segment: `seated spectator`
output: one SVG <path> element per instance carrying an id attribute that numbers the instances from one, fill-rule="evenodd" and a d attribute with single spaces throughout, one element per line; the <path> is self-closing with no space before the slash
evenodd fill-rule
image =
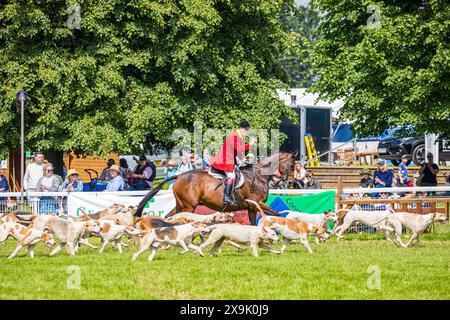
<path id="1" fill-rule="evenodd" d="M 279 178 L 275 176 L 272 176 L 268 183 L 269 189 L 287 189 L 289 181 L 288 181 L 287 177 L 281 177 Z"/>
<path id="2" fill-rule="evenodd" d="M 370 170 L 365 169 L 360 172 L 360 175 L 364 176 L 362 178 L 360 181 L 360 187 L 363 188 L 372 188 L 374 184 L 374 182 L 371 178 L 371 174 Z"/>
<path id="3" fill-rule="evenodd" d="M 54 168 L 52 164 L 53 163 L 46 163 L 43 168 L 44 173 L 43 177 L 39 178 L 38 182 L 37 183 L 37 191 L 40 192 L 55 192 L 59 190 L 60 182 L 60 181 L 54 174 Z"/>
<path id="4" fill-rule="evenodd" d="M 168 164 L 168 167 L 166 172 L 165 179 L 167 179 L 171 177 L 176 174 L 177 170 L 177 168 L 175 168 L 175 160 L 173 159 L 171 159 Z M 173 180 L 169 181 L 169 190 L 172 190 L 173 188 L 173 184 L 175 181 L 176 180 Z"/>
<path id="5" fill-rule="evenodd" d="M 110 169 L 112 165 L 115 165 L 115 160 L 113 159 L 109 159 L 107 162 L 107 167 L 103 169 L 99 179 L 101 180 L 99 181 L 107 181 L 111 180 L 110 172 L 109 168 Z"/>
<path id="6" fill-rule="evenodd" d="M 181 158 L 181 162 L 182 161 L 178 167 L 177 172 L 177 174 L 181 174 L 188 171 L 193 170 L 193 166 L 192 165 L 188 160 L 187 156 L 183 155 Z"/>
<path id="7" fill-rule="evenodd" d="M 67 173 L 66 178 L 61 187 L 61 191 L 70 192 L 82 192 L 83 190 L 83 183 L 81 179 L 78 179 L 79 175 L 79 173 L 74 169 L 69 169 Z"/>
<path id="8" fill-rule="evenodd" d="M 384 160 L 380 160 L 377 162 L 378 168 L 379 169 L 374 172 L 374 187 L 376 188 L 391 187 L 392 185 L 393 173 L 392 169 L 388 169 L 386 164 Z"/>
<path id="9" fill-rule="evenodd" d="M 308 171 L 307 176 L 306 174 L 307 181 L 304 188 L 307 189 L 322 189 L 320 182 L 316 179 L 312 171 Z"/>
<path id="10" fill-rule="evenodd" d="M 131 172 L 131 169 L 130 169 L 126 159 L 124 158 L 120 158 L 119 165 L 120 163 L 120 173 L 124 180 L 125 185 L 125 189 L 129 189 L 129 180 Z"/>
<path id="11" fill-rule="evenodd" d="M 133 170 L 130 175 L 130 184 L 134 190 L 147 190 L 153 188 L 153 182 L 156 176 L 156 167 L 153 162 L 149 162 L 145 155 L 141 155 L 139 158 L 139 162 L 137 166 Z"/>
<path id="12" fill-rule="evenodd" d="M 413 176 L 412 187 L 418 187 L 420 185 L 419 181 L 420 175 L 419 173 L 415 173 Z"/>
<path id="13" fill-rule="evenodd" d="M 294 172 L 294 176 L 293 187 L 295 189 L 299 189 L 304 188 L 306 181 L 307 183 L 306 176 L 306 171 L 303 167 L 302 163 L 300 162 L 299 161 L 296 165 Z"/>
<path id="14" fill-rule="evenodd" d="M 4 169 L 0 168 L 0 192 L 7 192 L 9 191 L 9 187 L 7 179 L 3 174 L 3 170 Z"/>
<path id="15" fill-rule="evenodd" d="M 127 179 L 130 173 L 131 173 L 131 169 L 130 169 L 126 159 L 124 158 L 120 158 L 119 162 L 120 166 L 121 176 L 125 179 Z"/>
<path id="16" fill-rule="evenodd" d="M 121 175 L 120 174 L 120 168 L 116 165 L 112 165 L 110 169 L 109 168 L 109 173 L 111 177 L 111 179 L 109 180 L 106 188 L 105 191 L 123 191 L 125 188 L 125 184 L 123 179 Z"/>

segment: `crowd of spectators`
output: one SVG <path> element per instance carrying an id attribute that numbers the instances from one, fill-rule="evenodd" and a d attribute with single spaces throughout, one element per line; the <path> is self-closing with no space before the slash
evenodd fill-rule
<path id="1" fill-rule="evenodd" d="M 408 174 L 409 157 L 403 156 L 397 170 L 390 169 L 384 160 L 378 160 L 377 168 L 373 173 L 366 169 L 360 171 L 361 179 L 359 184 L 361 188 L 374 188 L 372 197 L 380 197 L 380 193 L 376 192 L 376 188 L 431 186 L 437 186 L 437 175 L 439 171 L 438 165 L 433 162 L 433 154 L 427 153 L 427 160 L 420 168 L 418 173 L 411 177 Z M 106 191 L 141 190 L 151 189 L 156 175 L 156 166 L 143 155 L 138 158 L 134 158 L 138 164 L 131 170 L 125 158 L 121 158 L 118 167 L 113 159 L 109 159 L 98 180 L 104 184 Z M 33 162 L 26 167 L 24 178 L 24 191 L 50 192 L 55 191 L 78 192 L 83 191 L 83 182 L 79 177 L 79 172 L 75 169 L 68 170 L 64 178 L 54 173 L 54 167 L 52 163 L 46 161 L 42 152 L 36 152 L 33 157 Z M 322 189 L 321 183 L 316 178 L 312 170 L 306 170 L 301 162 L 297 162 L 295 168 L 292 182 L 274 177 L 269 184 L 270 188 Z M 205 151 L 200 159 L 183 155 L 178 159 L 170 159 L 165 170 L 165 178 L 184 173 L 198 167 L 209 169 L 209 154 Z M 0 170 L 0 192 L 8 192 L 9 188 L 7 179 Z M 450 185 L 450 176 L 446 176 L 446 185 Z M 173 187 L 174 180 L 170 180 L 169 189 Z"/>

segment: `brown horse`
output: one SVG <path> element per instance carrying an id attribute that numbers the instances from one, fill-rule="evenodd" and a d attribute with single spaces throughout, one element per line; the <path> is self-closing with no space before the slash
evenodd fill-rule
<path id="1" fill-rule="evenodd" d="M 254 168 L 251 166 L 241 171 L 245 178 L 244 185 L 238 189 L 235 196 L 236 200 L 236 205 L 231 205 L 225 206 L 223 203 L 223 184 L 219 185 L 220 181 L 207 173 L 209 172 L 202 170 L 194 170 L 175 176 L 165 179 L 154 189 L 149 192 L 139 204 L 136 216 L 140 217 L 147 202 L 161 190 L 164 184 L 171 180 L 176 180 L 173 185 L 173 191 L 176 201 L 176 208 L 166 216 L 170 216 L 180 212 L 194 212 L 197 206 L 201 204 L 213 210 L 226 212 L 242 210 L 248 210 L 249 220 L 254 226 L 256 222 L 256 214 L 258 209 L 254 204 L 244 201 L 246 199 L 254 200 L 260 204 L 263 210 L 274 215 L 280 215 L 265 203 L 268 197 L 269 188 L 268 184 L 272 175 L 281 176 L 287 176 L 293 173 L 295 163 L 294 159 L 298 152 L 290 153 L 281 152 L 262 159 Z"/>

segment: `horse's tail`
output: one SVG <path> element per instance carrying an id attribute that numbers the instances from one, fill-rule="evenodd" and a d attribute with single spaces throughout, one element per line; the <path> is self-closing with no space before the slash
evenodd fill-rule
<path id="1" fill-rule="evenodd" d="M 136 212 L 134 215 L 138 217 L 140 217 L 142 216 L 142 212 L 147 202 L 157 194 L 167 182 L 177 179 L 178 177 L 179 176 L 175 175 L 174 176 L 164 179 L 159 185 L 148 193 L 139 204 Z"/>

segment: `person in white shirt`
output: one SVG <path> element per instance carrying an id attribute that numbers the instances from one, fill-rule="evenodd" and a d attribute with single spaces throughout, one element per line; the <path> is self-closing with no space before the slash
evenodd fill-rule
<path id="1" fill-rule="evenodd" d="M 184 154 L 181 158 L 182 162 L 181 163 L 178 167 L 176 174 L 181 174 L 188 171 L 193 170 L 193 166 L 192 165 L 188 160 L 188 159 Z"/>
<path id="2" fill-rule="evenodd" d="M 46 163 L 44 166 L 44 174 L 38 181 L 36 188 L 38 192 L 58 192 L 60 185 L 60 181 L 54 174 L 54 166 L 50 163 Z M 39 214 L 47 214 L 51 213 L 56 214 L 60 211 L 59 200 L 55 197 L 46 196 L 40 197 L 39 204 Z"/>
<path id="3" fill-rule="evenodd" d="M 27 191 L 36 191 L 37 189 L 37 184 L 40 178 L 43 177 L 43 168 L 44 156 L 42 152 L 36 152 L 34 155 L 34 161 L 33 163 L 28 165 L 25 172 L 24 177 L 24 190 Z"/>
<path id="4" fill-rule="evenodd" d="M 52 163 L 48 163 L 44 165 L 44 174 L 38 181 L 36 188 L 38 192 L 55 192 L 59 190 L 60 183 L 59 179 L 55 176 L 53 172 L 54 170 Z"/>

